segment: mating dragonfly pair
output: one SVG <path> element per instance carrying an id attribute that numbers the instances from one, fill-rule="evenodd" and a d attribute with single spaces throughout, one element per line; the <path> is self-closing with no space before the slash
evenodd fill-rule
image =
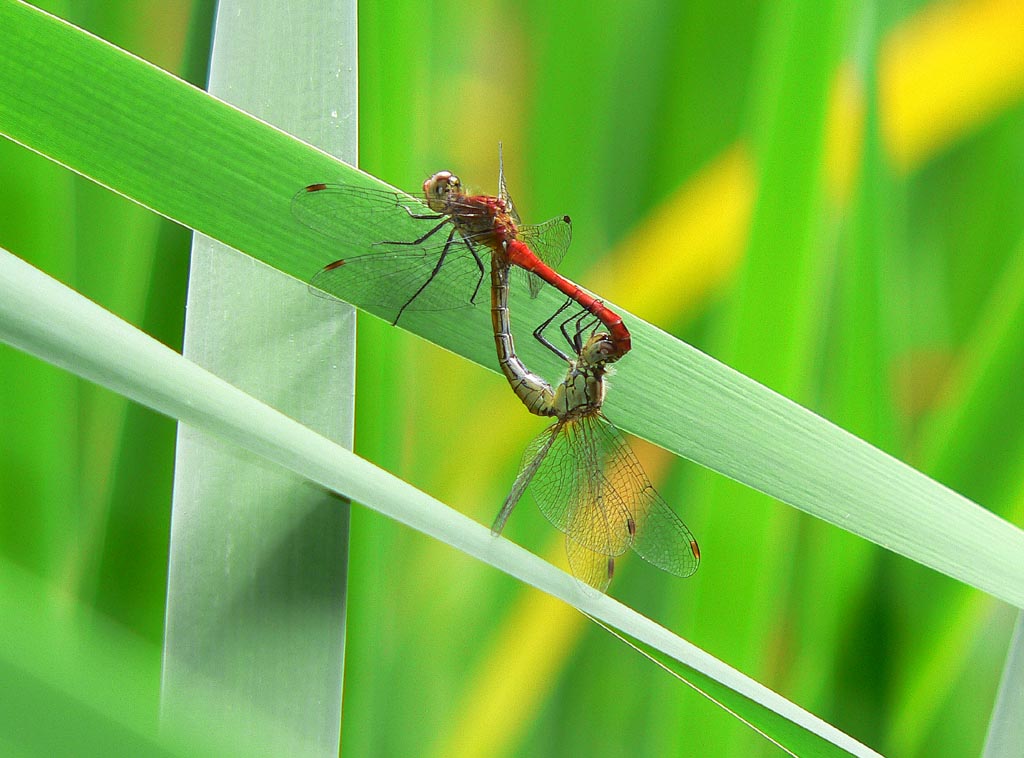
<path id="1" fill-rule="evenodd" d="M 605 390 L 604 378 L 612 365 L 631 349 L 630 335 L 621 318 L 594 296 L 554 271 L 571 241 L 571 224 L 568 215 L 537 225 L 522 225 L 508 192 L 499 158 L 499 196 L 469 195 L 451 172 L 438 172 L 424 182 L 422 199 L 399 193 L 341 184 L 314 183 L 296 193 L 292 212 L 307 227 L 344 242 L 346 228 L 367 227 L 380 239 L 371 252 L 330 262 L 312 278 L 312 287 L 353 304 L 381 307 L 396 324 L 407 311 L 451 309 L 476 303 L 489 269 L 493 333 L 500 367 L 513 390 L 531 413 L 556 419 L 526 449 L 518 476 L 491 529 L 497 536 L 528 487 L 546 518 L 564 533 L 570 570 L 582 581 L 604 592 L 613 577 L 616 558 L 630 549 L 655 566 L 680 577 L 692 575 L 699 562 L 699 547 L 691 532 L 656 491 L 624 438 L 602 413 Z M 554 387 L 526 367 L 516 354 L 509 310 L 509 283 L 511 271 L 525 272 L 531 295 L 536 296 L 545 282 L 568 297 L 564 305 L 534 331 L 534 336 L 568 364 L 566 377 Z M 565 353 L 543 334 L 567 308 L 571 313 L 559 326 L 572 354 Z M 424 225 L 415 239 L 395 240 L 388 237 L 411 220 Z"/>

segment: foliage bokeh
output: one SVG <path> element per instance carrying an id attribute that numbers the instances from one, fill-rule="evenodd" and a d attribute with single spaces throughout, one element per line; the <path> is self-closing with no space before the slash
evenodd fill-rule
<path id="1" fill-rule="evenodd" d="M 516 202 L 529 221 L 569 212 L 576 231 L 564 273 L 824 415 L 1012 521 L 1021 522 L 1024 451 L 1016 386 L 1023 355 L 1005 335 L 1022 310 L 1024 47 L 992 43 L 994 31 L 1024 27 L 1020 10 L 1006 2 L 835 4 L 834 54 L 792 61 L 783 56 L 808 5 L 700 2 L 485 5 L 366 3 L 360 9 L 361 167 L 397 185 L 415 189 L 429 172 L 448 166 L 481 190 L 494 191 L 499 139 Z M 641 565 L 625 565 L 612 593 L 883 753 L 964 755 L 979 750 L 1009 633 L 1007 608 L 839 530 L 639 443 L 637 449 L 656 483 L 701 539 L 705 560 L 697 577 L 680 584 Z M 531 591 L 376 515 L 355 509 L 344 743 L 353 755 L 398 754 L 470 744 L 483 754 L 619 753 L 626 740 L 635 754 L 749 755 L 763 744 L 740 724 L 572 616 L 534 601 Z M 123 624 L 157 649 L 162 630 L 174 424 L 13 351 L 2 349 L 0 552 L 57 588 Z M 499 378 L 367 316 L 360 332 L 357 452 L 488 524 L 538 423 L 523 412 Z M 0 243 L 170 344 L 179 347 L 189 239 L 186 232 L 11 143 L 0 144 Z M 211 3 L 48 3 L 49 10 L 201 85 L 207 53 Z M 558 541 L 538 513 L 521 507 L 508 536 L 556 556 Z M 825 118 L 820 146 L 810 121 L 779 129 L 771 110 L 795 89 L 788 106 Z M 808 239 L 787 214 L 803 195 L 819 198 Z M 503 717 L 474 718 L 479 702 L 489 699 L 515 704 Z M 932 93 L 952 90 L 948 108 Z"/>

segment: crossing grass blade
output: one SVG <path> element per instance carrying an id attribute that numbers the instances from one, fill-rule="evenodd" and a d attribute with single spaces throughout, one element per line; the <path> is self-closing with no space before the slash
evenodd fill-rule
<path id="1" fill-rule="evenodd" d="M 373 180 L 166 74 L 25 5 L 0 5 L 0 20 L 24 28 L 3 54 L 0 83 L 12 86 L 18 80 L 43 88 L 44 94 L 5 110 L 0 128 L 5 133 L 164 214 L 298 277 L 307 278 L 319 268 L 316 239 L 288 220 L 290 197 L 313 176 L 344 175 L 346 180 L 371 184 Z M 679 454 L 888 548 L 1010 602 L 1024 603 L 1024 568 L 1017 559 L 1024 549 L 1023 532 L 823 419 L 641 320 L 632 318 L 635 350 L 620 371 L 620 386 L 608 404 L 608 416 L 620 426 Z M 475 361 L 490 366 L 486 311 L 478 309 L 455 321 L 443 313 L 412 314 L 407 328 Z M 66 116 L 81 108 L 82 118 L 54 119 L 46 92 L 60 84 L 83 95 L 61 103 Z M 552 310 L 559 297 L 553 293 L 517 308 L 526 324 Z M 88 128 L 61 130 L 60 123 L 75 123 L 97 110 L 102 118 Z M 525 346 L 525 361 L 538 363 L 541 347 Z M 48 67 L 38 65 L 39 46 L 49 49 Z M 373 243 L 354 228 L 352 239 L 368 248 Z M 654 375 L 663 379 L 653 391 L 641 378 Z M 115 147 L 108 135 L 122 135 Z"/>
<path id="2" fill-rule="evenodd" d="M 721 597 L 749 576 L 765 577 L 780 613 L 763 625 L 755 625 L 754 645 L 738 653 L 737 636 L 747 632 L 744 618 L 714 627 L 714 645 L 782 691 L 791 685 L 823 709 L 836 708 L 836 723 L 904 752 L 887 731 L 901 728 L 888 699 L 877 694 L 928 682 L 932 702 L 908 711 L 916 719 L 908 750 L 970 743 L 987 714 L 984 696 L 957 708 L 961 676 L 994 689 L 1003 624 L 988 604 L 972 636 L 978 643 L 964 650 L 953 635 L 934 635 L 949 624 L 949 590 L 955 584 L 916 564 L 916 559 L 968 578 L 974 563 L 998 597 L 1017 598 L 1019 584 L 987 562 L 1020 550 L 1014 530 L 638 320 L 628 319 L 640 339 L 612 387 L 607 413 L 619 426 L 797 503 L 844 528 L 787 515 L 795 530 L 760 534 L 745 515 L 782 507 L 729 486 L 711 509 L 692 466 L 670 475 L 658 487 L 671 493 L 705 548 L 743 539 L 771 540 L 786 535 L 794 549 L 774 564 L 726 562 L 723 549 L 670 600 L 653 600 L 667 588 L 626 567 L 617 587 L 661 603 L 666 614 L 708 633 L 700 587 Z M 1018 395 L 1003 377 L 1019 376 L 1019 345 L 994 349 L 991 363 L 972 360 L 1020 316 L 985 307 L 1019 242 L 1020 9 L 994 0 L 934 4 L 879 22 L 884 164 L 896 146 L 903 183 L 873 195 L 865 184 L 865 223 L 871 224 L 871 203 L 892 204 L 898 236 L 863 248 L 883 259 L 890 297 L 904 303 L 901 319 L 873 324 L 866 279 L 851 280 L 845 331 L 827 331 L 828 339 L 859 334 L 868 344 L 818 368 L 833 383 L 850 383 L 838 402 L 831 383 L 812 387 L 809 395 L 765 379 L 856 433 L 1010 519 L 1020 470 Z M 483 125 L 460 154 L 478 178 L 491 168 L 494 143 L 511 130 L 520 139 L 522 162 L 544 176 L 526 202 L 515 184 L 518 205 L 547 215 L 571 211 L 580 233 L 569 266 L 600 255 L 604 247 L 701 164 L 746 152 L 736 141 L 735 103 L 745 97 L 751 23 L 739 5 L 689 4 L 668 23 L 623 16 L 624 32 L 611 46 L 592 44 L 607 29 L 593 17 L 503 19 L 502 51 L 495 51 L 490 16 L 445 18 L 398 5 L 360 11 L 376 23 L 370 53 L 404 50 L 397 77 L 383 63 L 363 81 L 370 103 L 383 94 L 382 106 L 360 124 L 379 172 L 415 187 L 448 147 L 431 147 L 430 159 L 410 147 L 433 133 L 408 129 L 447 102 L 479 111 L 464 120 Z M 87 51 L 49 25 L 41 35 L 38 13 L 7 1 L 0 7 L 4 28 L 17 30 L 0 53 L 0 128 L 23 143 L 174 218 L 203 227 L 304 280 L 325 261 L 310 253 L 312 240 L 291 226 L 286 199 L 300 185 L 342 178 L 347 169 L 215 105 L 136 60 L 127 76 L 122 59 L 93 38 Z M 352 662 L 361 671 L 345 725 L 354 752 L 420 744 L 442 701 L 424 702 L 421 692 L 465 682 L 466 657 L 443 653 L 488 635 L 508 585 L 492 597 L 471 564 L 410 539 L 372 516 L 357 547 L 362 577 L 361 644 Z M 375 458 L 428 488 L 458 487 L 487 522 L 500 499 L 500 472 L 490 479 L 466 475 L 467 455 L 484 470 L 498 470 L 530 432 L 499 380 L 369 318 L 361 342 L 374 358 L 361 368 L 361 401 L 376 423 L 361 425 Z M 550 736 L 604 745 L 645 718 L 664 745 L 689 745 L 678 720 L 651 717 L 650 701 L 658 698 L 584 639 L 553 676 L 563 685 L 537 695 L 538 721 L 525 739 L 535 749 Z M 84 437 L 84 445 L 51 430 L 78 429 L 68 419 L 82 388 L 61 374 L 14 353 L 10 376 L 15 400 L 5 408 L 5 427 L 20 432 L 6 469 L 28 456 L 45 474 L 26 501 L 66 503 L 76 490 L 79 454 L 93 467 L 89 486 L 102 485 L 108 437 Z M 109 584 L 150 586 L 163 574 L 160 528 L 129 520 L 123 532 L 97 533 L 111 559 L 98 577 L 78 568 L 87 584 L 98 583 L 102 605 L 155 639 L 152 607 L 162 599 L 124 593 L 120 598 Z M 46 190 L 25 207 L 31 212 L 4 221 L 34 227 L 40 238 L 62 236 L 54 219 L 73 216 L 74 200 L 61 191 L 68 177 L 5 146 L 4 188 L 28 185 L 22 163 L 41 175 Z M 33 566 L 47 566 L 67 553 L 66 511 L 47 509 L 43 522 L 23 510 L 5 509 L 5 547 Z M 665 307 L 689 297 L 685 332 L 697 344 L 719 345 L 716 292 L 683 286 L 661 271 L 647 279 Z M 491 367 L 486 318 L 409 322 L 431 341 Z M 143 464 L 159 456 L 148 440 L 124 458 L 123 489 L 158 493 L 169 476 Z M 833 653 L 806 653 L 812 619 L 800 611 L 808 597 L 845 621 Z M 722 220 L 672 218 L 681 232 L 661 241 L 662 255 L 685 257 L 704 232 L 722 235 Z M 513 67 L 499 67 L 503 85 L 524 97 L 473 97 L 484 80 L 472 67 L 512 52 Z M 708 241 L 708 248 L 735 262 L 745 231 L 742 212 L 724 221 L 733 236 Z M 877 463 L 880 501 L 866 488 L 843 508 L 829 481 L 838 472 L 841 485 L 857 488 L 855 473 L 872 478 Z M 380 703 L 423 715 L 415 729 L 380 728 Z M 879 395 L 896 417 L 894 441 L 863 420 Z M 602 739 L 589 718 L 595 701 L 623 698 Z M 93 292 L 107 260 L 122 259 L 120 238 L 91 251 Z M 489 41 L 453 56 L 450 48 L 428 44 L 440 35 Z M 701 737 L 729 732 L 735 725 L 701 712 Z M 517 304 L 517 319 L 544 318 L 556 303 Z M 444 375 L 447 391 L 439 399 L 423 395 L 423 376 Z M 409 614 L 419 622 L 402 630 L 381 630 L 378 620 Z M 564 127 L 584 114 L 615 136 Z M 457 423 L 465 452 L 434 442 Z M 786 679 L 796 655 L 818 681 Z M 46 396 L 51 416 L 33 415 L 22 400 Z M 885 555 L 855 533 L 915 557 L 913 562 Z M 629 58 L 630 83 L 616 82 L 615 54 Z M 459 70 L 461 75 L 425 86 L 424 71 Z M 73 281 L 80 264 L 50 259 L 48 265 Z M 412 650 L 431 644 L 431 658 L 409 671 Z M 557 377 L 559 369 L 525 347 L 526 358 Z M 112 302 L 116 312 L 135 316 L 137 298 Z M 701 30 L 669 42 L 656 28 Z M 963 379 L 933 390 L 949 364 Z M 610 197 L 607 165 L 627 191 Z M 770 290 L 755 307 L 785 307 Z M 595 190 L 561 208 L 570 190 Z M 648 292 L 632 293 L 633 310 L 642 311 Z M 486 419 L 465 411 L 486 398 Z M 857 376 L 879 384 L 857 395 Z M 132 292 L 116 275 L 108 292 Z M 527 70 L 544 71 L 528 94 Z M 899 646 L 895 622 L 914 642 Z M 549 33 L 554 27 L 575 31 L 571 40 Z M 756 379 L 766 367 L 738 365 Z M 699 201 L 703 184 L 694 176 L 692 196 Z M 503 408 L 509 413 L 500 430 L 493 422 Z M 674 110 L 662 110 L 661 99 L 671 95 Z M 754 198 L 752 186 L 729 190 Z M 395 596 L 396 575 L 408 592 Z M 415 408 L 435 417 L 436 429 Z"/>
<path id="3" fill-rule="evenodd" d="M 332 492 L 347 496 L 509 573 L 696 670 L 693 676 L 711 679 L 734 692 L 736 706 L 758 713 L 759 728 L 787 743 L 797 735 L 818 745 L 837 746 L 858 755 L 873 756 L 873 751 L 635 611 L 581 583 L 509 541 L 495 538 L 488 528 L 463 516 L 193 363 L 5 251 L 0 251 L 0 338 L 10 344 L 180 420 L 188 426 L 237 445 L 290 470 Z M 288 712 L 262 714 L 263 745 L 281 745 L 293 726 Z M 223 691 L 217 679 L 198 678 L 194 689 L 203 698 L 215 698 Z M 215 723 L 225 717 L 209 708 L 206 712 L 189 713 L 189 720 Z M 247 709 L 228 710 L 232 723 L 245 724 L 251 717 Z"/>

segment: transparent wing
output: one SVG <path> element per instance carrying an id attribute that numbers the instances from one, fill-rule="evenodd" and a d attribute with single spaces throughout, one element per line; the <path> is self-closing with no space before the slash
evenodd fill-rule
<path id="1" fill-rule="evenodd" d="M 352 239 L 358 229 L 359 238 L 391 239 L 396 229 L 406 229 L 415 216 L 440 216 L 430 210 L 421 199 L 396 191 L 342 184 L 318 183 L 302 188 L 293 197 L 291 206 L 294 217 L 302 224 L 333 240 L 345 242 Z"/>
<path id="2" fill-rule="evenodd" d="M 567 216 L 553 218 L 538 225 L 519 225 L 517 237 L 529 247 L 539 259 L 553 269 L 558 268 L 571 242 L 572 234 L 571 219 Z M 542 280 L 524 270 L 518 269 L 518 276 L 525 277 L 532 297 L 536 297 L 543 285 Z"/>
<path id="3" fill-rule="evenodd" d="M 558 268 L 571 242 L 572 236 L 572 228 L 570 216 L 563 216 L 550 219 L 540 224 L 532 225 L 522 225 L 518 227 L 518 238 L 529 246 L 532 251 L 543 261 L 552 268 Z"/>
<path id="4" fill-rule="evenodd" d="M 394 322 L 404 310 L 443 310 L 472 306 L 480 296 L 486 270 L 486 257 L 482 257 L 472 239 L 460 233 L 447 216 L 435 213 L 413 197 L 397 192 L 338 184 L 316 184 L 299 191 L 293 198 L 292 213 L 300 222 L 340 244 L 325 244 L 324 258 L 330 260 L 345 252 L 360 253 L 360 248 L 346 246 L 346 239 L 375 240 L 370 246 L 360 245 L 363 253 L 334 260 L 314 275 L 310 283 L 314 290 L 357 305 L 376 307 Z"/>
<path id="5" fill-rule="evenodd" d="M 528 444 L 523 454 L 520 469 L 514 482 L 513 486 L 491 528 L 492 533 L 496 535 L 501 533 L 512 511 L 533 479 L 538 469 L 544 461 L 552 444 L 557 438 L 560 432 L 561 422 L 556 421 Z"/>
<path id="6" fill-rule="evenodd" d="M 513 201 L 508 191 L 503 168 L 503 154 L 502 145 L 499 141 L 499 177 L 498 181 L 499 187 L 499 198 L 505 201 L 507 210 L 515 222 L 517 227 L 521 225 L 521 220 L 518 214 Z"/>
<path id="7" fill-rule="evenodd" d="M 377 243 L 403 243 L 403 247 L 416 248 L 415 252 L 434 252 L 440 254 L 452 225 L 451 216 L 458 215 L 471 219 L 481 216 L 481 206 L 477 203 L 454 200 L 449 202 L 450 213 L 446 215 L 432 211 L 421 198 L 395 191 L 341 184 L 319 183 L 306 186 L 294 195 L 291 206 L 293 215 L 300 223 L 332 240 L 351 245 L 353 241 L 370 239 Z M 440 225 L 439 231 L 423 239 L 433 228 Z M 473 245 L 477 242 L 471 234 L 465 236 Z"/>
<path id="8" fill-rule="evenodd" d="M 566 533 L 569 539 L 584 548 L 605 556 L 616 556 L 628 549 L 632 536 L 628 528 L 629 513 L 623 509 L 621 501 L 610 488 L 601 470 L 609 452 L 603 448 L 606 438 L 595 432 L 594 417 L 586 417 L 562 422 L 560 431 L 551 444 L 546 457 L 538 467 L 530 490 L 542 512 L 555 527 Z"/>
<path id="9" fill-rule="evenodd" d="M 510 493 L 492 526 L 492 533 L 500 534 L 512 511 L 528 486 L 545 515 L 566 534 L 566 548 L 570 569 L 575 577 L 600 591 L 605 591 L 611 580 L 614 569 L 614 558 L 609 553 L 607 530 L 590 523 L 594 516 L 584 508 L 570 506 L 571 502 L 587 495 L 578 488 L 586 479 L 573 466 L 573 456 L 565 454 L 566 430 L 572 422 L 557 421 L 532 440 L 525 450 L 519 472 Z M 595 550 L 582 544 L 581 540 L 598 543 L 602 548 Z"/>
<path id="10" fill-rule="evenodd" d="M 571 240 L 571 218 L 567 215 L 554 218 L 540 224 L 528 225 L 523 224 L 508 190 L 503 168 L 502 150 L 499 143 L 499 198 L 505 201 L 507 210 L 515 222 L 518 230 L 517 237 L 529 247 L 537 257 L 553 269 L 557 269 L 563 259 Z M 520 270 L 516 275 L 517 278 L 525 278 L 532 297 L 537 297 L 544 283 L 536 276 Z"/>
<path id="11" fill-rule="evenodd" d="M 512 509 L 528 486 L 544 516 L 566 535 L 566 548 L 571 570 L 577 578 L 601 591 L 606 589 L 613 575 L 616 557 L 629 548 L 656 567 L 683 578 L 693 574 L 699 565 L 699 549 L 693 534 L 656 491 L 621 433 L 599 412 L 574 419 L 556 422 L 530 443 L 524 454 L 519 475 L 491 531 L 499 534 Z"/>
<path id="12" fill-rule="evenodd" d="M 611 581 L 614 572 L 615 558 L 589 549 L 585 547 L 566 535 L 565 539 L 568 562 L 573 576 L 601 592 L 605 592 Z"/>
<path id="13" fill-rule="evenodd" d="M 653 565 L 674 575 L 684 577 L 692 575 L 698 567 L 700 556 L 696 539 L 680 518 L 656 491 L 628 444 L 616 427 L 599 413 L 589 417 L 588 426 L 601 441 L 597 446 L 603 451 L 606 486 L 630 517 L 632 524 L 627 523 L 627 528 L 633 533 L 631 546 L 634 551 Z"/>
<path id="14" fill-rule="evenodd" d="M 486 296 L 486 263 L 474 256 L 472 251 L 455 234 L 448 253 L 443 256 L 434 252 L 382 244 L 377 246 L 380 252 L 335 261 L 319 271 L 310 281 L 312 290 L 364 307 L 371 306 L 380 310 L 383 316 L 395 322 L 404 311 L 434 311 L 470 307 Z"/>

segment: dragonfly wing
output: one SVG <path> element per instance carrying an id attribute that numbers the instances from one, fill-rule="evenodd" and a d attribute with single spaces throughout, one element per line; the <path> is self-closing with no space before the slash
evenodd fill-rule
<path id="1" fill-rule="evenodd" d="M 500 142 L 499 144 L 499 198 L 505 201 L 507 211 L 511 216 L 518 227 L 522 222 L 516 210 L 515 205 L 508 191 L 503 166 L 503 155 Z"/>
<path id="2" fill-rule="evenodd" d="M 525 450 L 520 469 L 511 491 L 491 528 L 492 534 L 500 534 L 512 511 L 527 487 L 536 481 L 536 486 L 532 490 L 538 502 L 548 503 L 551 498 L 560 501 L 565 494 L 564 481 L 559 475 L 557 461 L 554 468 L 548 468 L 552 449 L 562 436 L 564 422 L 556 421 L 530 443 Z M 603 592 L 610 582 L 615 559 L 603 553 L 589 549 L 572 538 L 567 531 L 566 536 L 566 547 L 569 565 L 573 575 L 585 583 Z M 545 515 L 552 519 L 553 512 L 545 509 Z M 564 521 L 564 514 L 553 517 Z"/>
<path id="3" fill-rule="evenodd" d="M 530 298 L 536 298 L 543 289 L 545 282 L 538 276 L 518 267 L 513 267 L 512 274 L 512 280 L 516 283 L 515 287 L 529 288 Z"/>
<path id="4" fill-rule="evenodd" d="M 538 258 L 552 268 L 557 268 L 561 261 L 571 240 L 571 221 L 568 215 L 548 220 L 540 225 L 523 225 L 507 187 L 503 166 L 502 152 L 499 145 L 499 198 L 503 200 L 507 211 L 514 221 L 518 230 L 517 238 L 526 244 Z M 539 277 L 531 274 L 525 274 L 532 299 L 537 297 L 544 283 Z"/>
<path id="5" fill-rule="evenodd" d="M 636 553 L 655 566 L 676 576 L 687 577 L 695 572 L 699 563 L 699 549 L 695 538 L 685 524 L 654 488 L 632 450 L 617 428 L 601 415 L 595 414 L 593 428 L 602 438 L 601 448 L 609 452 L 605 472 L 608 487 L 615 493 L 614 498 L 633 520 L 631 546 Z"/>
<path id="6" fill-rule="evenodd" d="M 540 224 L 532 225 L 523 225 L 518 228 L 518 238 L 522 241 L 545 263 L 553 268 L 557 268 L 563 259 L 572 239 L 572 227 L 570 217 L 566 215 L 550 219 Z"/>
<path id="7" fill-rule="evenodd" d="M 542 261 L 552 269 L 557 269 L 563 259 L 571 240 L 571 221 L 568 216 L 550 219 L 542 224 L 522 226 L 518 227 L 518 238 Z M 538 277 L 523 270 L 532 297 L 537 297 L 545 283 Z"/>
<path id="8" fill-rule="evenodd" d="M 604 426 L 611 426 L 599 413 L 595 412 L 576 419 L 576 431 L 581 441 L 576 445 L 581 449 L 580 458 L 587 460 L 583 468 L 587 471 L 585 506 L 576 514 L 577 522 L 570 531 L 569 535 L 601 533 L 609 555 L 620 555 L 630 547 L 633 535 L 629 527 L 630 513 L 619 492 L 608 477 L 609 468 L 614 466 L 619 450 L 616 439 L 604 434 Z M 578 538 L 585 545 L 592 546 L 597 543 Z"/>
<path id="9" fill-rule="evenodd" d="M 606 591 L 611 581 L 614 570 L 614 557 L 592 550 L 578 543 L 567 534 L 565 539 L 568 562 L 573 576 L 601 592 Z"/>
<path id="10" fill-rule="evenodd" d="M 559 434 L 561 423 L 556 421 L 533 440 L 525 449 L 519 471 L 513 486 L 491 528 L 492 533 L 496 535 L 500 534 L 512 511 L 533 479 L 546 457 L 551 446 Z"/>
<path id="11" fill-rule="evenodd" d="M 550 265 L 530 244 L 531 235 L 536 236 L 531 230 L 535 227 L 523 225 L 514 203 L 508 191 L 501 161 L 499 161 L 500 166 L 499 173 L 499 198 L 504 200 L 506 209 L 516 225 L 517 231 L 517 239 L 527 244 L 530 248 L 541 260 Z M 544 285 L 543 279 L 522 269 L 515 268 L 513 275 L 513 281 L 524 281 L 529 290 L 531 298 L 536 298 L 539 294 Z M 523 231 L 527 232 L 524 238 Z"/>
<path id="12" fill-rule="evenodd" d="M 435 311 L 473 306 L 485 293 L 485 269 L 464 242 L 456 236 L 442 262 L 442 255 L 413 246 L 380 244 L 374 246 L 378 252 L 335 261 L 316 273 L 309 284 L 315 290 L 362 307 L 375 307 L 394 322 L 403 311 Z"/>
<path id="13" fill-rule="evenodd" d="M 545 517 L 572 540 L 584 548 L 606 556 L 619 555 L 629 548 L 629 533 L 626 527 L 627 515 L 609 488 L 602 471 L 607 452 L 602 449 L 603 437 L 594 433 L 593 417 L 584 417 L 562 422 L 560 432 L 553 441 L 545 459 L 538 468 L 530 490 Z"/>
<path id="14" fill-rule="evenodd" d="M 418 228 L 428 221 L 415 216 L 441 219 L 439 215 L 430 210 L 421 199 L 397 191 L 343 184 L 319 183 L 306 186 L 294 195 L 291 206 L 293 215 L 300 223 L 329 238 L 342 241 L 371 238 L 375 241 L 394 240 L 396 232 L 402 234 L 411 227 Z M 407 239 L 416 239 L 414 233 Z"/>

